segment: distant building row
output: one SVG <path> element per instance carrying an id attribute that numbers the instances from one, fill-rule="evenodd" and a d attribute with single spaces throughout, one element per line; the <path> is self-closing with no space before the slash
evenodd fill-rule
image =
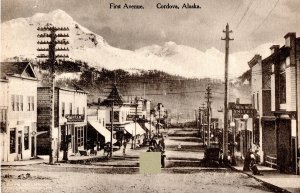
<path id="1" fill-rule="evenodd" d="M 28 159 L 34 157 L 38 154 L 49 154 L 50 149 L 52 149 L 56 158 L 61 158 L 64 145 L 67 144 L 68 154 L 78 153 L 80 150 L 97 149 L 101 149 L 106 143 L 111 141 L 111 124 L 113 121 L 113 144 L 120 146 L 125 139 L 132 140 L 134 139 L 140 142 L 144 137 L 148 137 L 155 133 L 157 124 L 153 125 L 154 121 L 159 124 L 165 115 L 162 103 L 158 105 L 155 111 L 150 111 L 150 101 L 145 99 L 135 99 L 132 103 L 124 101 L 116 86 L 114 85 L 110 94 L 107 98 L 99 104 L 87 104 L 87 92 L 77 88 L 60 88 L 56 87 L 54 91 L 54 128 L 52 131 L 52 148 L 50 146 L 50 129 L 52 122 L 51 107 L 51 91 L 50 87 L 38 87 L 38 82 L 37 75 L 32 65 L 28 62 L 1 62 L 0 91 L 0 124 L 1 128 L 0 135 L 0 149 L 1 161 L 10 161 Z M 112 109 L 112 101 L 114 104 L 114 109 Z"/>

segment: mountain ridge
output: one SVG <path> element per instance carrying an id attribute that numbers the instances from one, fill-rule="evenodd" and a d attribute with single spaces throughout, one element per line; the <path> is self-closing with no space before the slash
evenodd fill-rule
<path id="1" fill-rule="evenodd" d="M 101 35 L 96 34 L 78 23 L 72 17 L 62 10 L 57 10 L 47 13 L 37 13 L 31 17 L 25 18 L 18 18 L 0 24 L 2 28 L 1 38 L 2 42 L 1 47 L 3 51 L 1 54 L 1 60 L 7 60 L 16 56 L 33 59 L 36 60 L 37 52 L 37 27 L 50 23 L 57 26 L 70 28 L 69 34 L 71 38 L 67 38 L 70 42 L 69 49 L 70 60 L 80 60 L 86 62 L 91 66 L 100 68 L 103 67 L 111 70 L 118 69 L 134 69 L 151 70 L 155 69 L 164 71 L 170 74 L 196 78 L 216 78 L 223 79 L 224 75 L 224 53 L 213 47 L 203 52 L 195 48 L 184 45 L 179 45 L 174 42 L 167 42 L 162 46 L 156 45 L 148 46 L 135 50 L 127 50 L 113 47 L 108 44 Z M 248 69 L 246 58 L 251 59 L 249 52 L 240 52 L 230 54 L 230 61 L 229 72 L 232 77 L 237 77 Z M 272 44 L 267 44 L 257 48 L 258 50 L 254 49 L 255 53 L 259 53 L 259 50 L 264 50 Z"/>

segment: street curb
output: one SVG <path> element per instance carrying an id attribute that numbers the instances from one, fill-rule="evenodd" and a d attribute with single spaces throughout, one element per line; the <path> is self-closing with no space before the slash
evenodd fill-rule
<path id="1" fill-rule="evenodd" d="M 284 193 L 291 193 L 291 192 L 283 188 L 270 183 L 258 178 L 254 175 L 248 173 L 244 171 L 239 170 L 233 167 L 234 166 L 229 166 L 232 170 L 245 174 L 248 176 L 253 178 L 258 181 L 263 183 L 263 185 L 269 188 L 277 193 L 277 192 Z"/>

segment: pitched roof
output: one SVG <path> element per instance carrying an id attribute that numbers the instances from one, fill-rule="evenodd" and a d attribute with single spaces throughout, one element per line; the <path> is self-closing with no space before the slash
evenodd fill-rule
<path id="1" fill-rule="evenodd" d="M 35 72 L 34 71 L 32 67 L 29 62 L 1 62 L 0 65 L 1 78 L 3 78 L 7 76 L 8 75 L 15 75 L 28 77 L 32 78 L 36 78 Z M 25 70 L 26 72 L 26 74 L 22 74 L 24 73 Z"/>
<path id="2" fill-rule="evenodd" d="M 112 89 L 109 95 L 100 105 L 103 106 L 112 106 L 113 101 L 115 106 L 120 106 L 124 104 L 124 101 L 117 88 L 115 84 L 114 84 Z"/>

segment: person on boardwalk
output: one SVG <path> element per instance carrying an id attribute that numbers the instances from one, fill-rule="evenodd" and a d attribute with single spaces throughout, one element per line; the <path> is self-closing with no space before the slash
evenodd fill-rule
<path id="1" fill-rule="evenodd" d="M 123 145 L 123 155 L 125 159 L 126 152 L 127 140 L 124 140 Z"/>
<path id="2" fill-rule="evenodd" d="M 165 145 L 164 138 L 163 135 L 159 141 L 158 145 L 162 148 L 163 152 L 165 149 Z"/>
<path id="3" fill-rule="evenodd" d="M 110 142 L 107 142 L 104 149 L 104 155 L 106 151 L 107 155 L 107 157 L 111 157 L 112 153 L 111 155 L 111 146 Z"/>
<path id="4" fill-rule="evenodd" d="M 250 154 L 250 165 L 249 163 L 250 168 L 253 173 L 253 175 L 264 175 L 262 174 L 261 174 L 257 167 L 257 160 L 255 155 L 252 151 L 252 154 Z"/>
<path id="5" fill-rule="evenodd" d="M 243 171 L 250 171 L 251 156 L 251 154 L 253 154 L 252 150 L 250 149 L 249 149 L 245 156 L 244 163 Z"/>

